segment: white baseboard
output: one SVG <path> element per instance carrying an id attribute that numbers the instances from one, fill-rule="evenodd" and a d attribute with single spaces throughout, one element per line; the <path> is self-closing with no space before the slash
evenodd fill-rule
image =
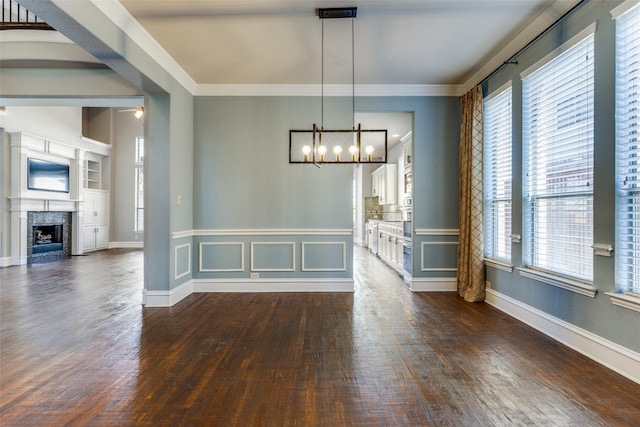
<path id="1" fill-rule="evenodd" d="M 170 307 L 193 293 L 233 292 L 240 293 L 265 292 L 354 292 L 354 279 L 346 279 L 228 279 L 193 279 L 169 291 L 155 291 L 143 290 L 143 306 L 148 307 Z"/>
<path id="2" fill-rule="evenodd" d="M 2 257 L 4 258 L 0 258 L 0 267 L 7 267 L 12 265 L 12 258 L 10 257 Z"/>
<path id="3" fill-rule="evenodd" d="M 419 278 L 413 277 L 408 281 L 411 291 L 416 292 L 428 292 L 457 291 L 457 281 L 455 277 L 451 278 Z"/>
<path id="4" fill-rule="evenodd" d="M 188 281 L 171 290 L 165 291 L 151 291 L 144 289 L 143 292 L 143 305 L 146 307 L 170 307 L 174 305 L 191 294 L 193 291 L 193 286 L 191 281 Z"/>
<path id="5" fill-rule="evenodd" d="M 192 279 L 194 292 L 354 292 L 354 281 L 352 278 L 340 279 L 330 279 L 325 279 Z"/>
<path id="6" fill-rule="evenodd" d="M 142 241 L 130 241 L 128 242 L 110 242 L 109 245 L 109 249 L 122 248 L 143 248 L 144 246 L 144 242 Z"/>
<path id="7" fill-rule="evenodd" d="M 498 292 L 492 289 L 487 289 L 485 302 L 517 319 L 599 363 L 639 384 L 640 384 L 640 354 L 560 319 Z"/>

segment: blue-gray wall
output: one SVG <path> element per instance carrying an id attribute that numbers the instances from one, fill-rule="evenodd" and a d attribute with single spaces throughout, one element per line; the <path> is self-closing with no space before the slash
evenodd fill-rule
<path id="1" fill-rule="evenodd" d="M 261 241 L 294 241 L 296 249 L 303 241 L 340 240 L 351 246 L 353 238 L 333 235 L 311 236 L 304 234 L 285 238 L 277 231 L 290 229 L 315 230 L 349 230 L 353 228 L 352 193 L 353 167 L 349 165 L 323 165 L 322 169 L 314 166 L 288 163 L 288 133 L 290 129 L 310 129 L 313 123 L 319 123 L 319 99 L 311 97 L 197 97 L 195 101 L 194 126 L 194 228 L 210 235 L 197 238 L 194 247 L 193 268 L 197 277 L 249 277 L 249 265 L 237 269 L 240 262 L 230 259 L 230 269 L 239 271 L 213 273 L 200 271 L 198 245 L 202 242 L 244 242 L 245 258 L 250 259 L 249 244 L 258 238 L 252 231 L 268 231 L 270 237 L 260 236 Z M 454 97 L 363 97 L 355 99 L 357 112 L 414 112 L 414 212 L 415 228 L 457 229 L 458 209 L 458 162 L 459 114 L 458 100 Z M 267 277 L 314 277 L 331 275 L 327 273 L 309 272 L 303 274 L 298 268 L 294 271 L 270 272 Z M 455 272 L 421 272 L 419 254 L 414 260 L 416 276 L 455 277 Z M 343 117 L 351 118 L 351 103 L 332 99 L 332 114 L 342 107 Z M 436 263 L 456 267 L 455 251 L 449 251 L 440 259 L 433 259 Z M 346 272 L 334 272 L 334 277 L 351 277 L 352 265 L 351 249 L 349 247 Z M 222 230 L 240 230 L 242 235 L 215 236 Z M 212 245 L 207 251 L 215 249 L 220 257 L 223 245 Z M 240 250 L 237 245 L 225 248 L 236 252 Z M 224 270 L 223 265 L 211 269 Z"/>
<path id="2" fill-rule="evenodd" d="M 523 229 L 522 218 L 522 84 L 519 74 L 596 20 L 598 25 L 595 35 L 595 115 L 594 243 L 615 244 L 615 115 L 615 22 L 611 18 L 610 10 L 620 2 L 591 1 L 576 11 L 518 57 L 518 64 L 505 67 L 485 83 L 483 88 L 485 97 L 511 79 L 513 84 L 513 234 L 522 234 Z M 494 290 L 542 311 L 635 351 L 640 351 L 640 313 L 613 305 L 604 292 L 614 292 L 614 258 L 594 256 L 594 285 L 599 291 L 594 299 L 530 279 L 521 277 L 518 271 L 509 272 L 487 267 L 487 277 Z M 512 260 L 515 267 L 523 265 L 523 244 L 512 244 Z"/>

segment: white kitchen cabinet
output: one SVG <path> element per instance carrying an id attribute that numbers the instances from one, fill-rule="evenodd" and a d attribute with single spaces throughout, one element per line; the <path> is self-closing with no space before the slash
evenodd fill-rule
<path id="1" fill-rule="evenodd" d="M 380 259 L 393 268 L 401 274 L 403 273 L 403 226 L 400 224 L 392 222 L 380 222 L 378 225 L 378 251 L 377 253 Z"/>
<path id="2" fill-rule="evenodd" d="M 83 244 L 83 252 L 106 248 L 108 247 L 109 219 L 108 215 L 109 209 L 109 192 L 105 190 L 91 190 L 85 189 L 83 192 L 83 217 L 82 228 L 83 236 L 82 240 Z"/>
<path id="3" fill-rule="evenodd" d="M 397 187 L 398 183 L 397 174 L 397 164 L 386 164 L 375 170 L 372 174 L 372 192 L 374 196 L 379 196 L 379 205 L 390 204 L 397 204 Z"/>

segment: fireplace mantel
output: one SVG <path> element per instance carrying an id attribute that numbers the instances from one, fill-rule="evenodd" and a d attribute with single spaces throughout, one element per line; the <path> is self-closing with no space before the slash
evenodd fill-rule
<path id="1" fill-rule="evenodd" d="M 11 250 L 10 265 L 21 265 L 27 263 L 27 220 L 28 212 L 70 212 L 72 216 L 71 225 L 72 230 L 71 243 L 71 250 L 73 255 L 83 254 L 81 243 L 81 225 L 83 221 L 82 177 L 85 155 L 91 152 L 76 146 L 25 133 L 10 133 L 11 141 L 11 161 L 10 194 L 9 198 L 11 217 Z M 69 164 L 71 179 L 69 193 L 61 193 L 31 190 L 27 188 L 27 159 L 31 156 L 38 157 Z"/>

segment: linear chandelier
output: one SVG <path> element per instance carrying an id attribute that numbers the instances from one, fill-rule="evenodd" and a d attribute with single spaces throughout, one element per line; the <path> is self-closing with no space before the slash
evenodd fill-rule
<path id="1" fill-rule="evenodd" d="M 351 18 L 352 58 L 352 129 L 324 129 L 324 20 L 322 24 L 322 62 L 321 103 L 321 123 L 319 127 L 314 123 L 311 130 L 289 130 L 289 163 L 305 163 L 319 166 L 324 163 L 335 164 L 386 163 L 387 159 L 387 130 L 382 129 L 364 130 L 361 125 L 355 126 L 355 72 L 354 49 L 354 20 L 357 14 L 357 7 L 349 7 L 345 8 L 332 8 L 318 9 L 318 17 L 322 19 Z"/>

